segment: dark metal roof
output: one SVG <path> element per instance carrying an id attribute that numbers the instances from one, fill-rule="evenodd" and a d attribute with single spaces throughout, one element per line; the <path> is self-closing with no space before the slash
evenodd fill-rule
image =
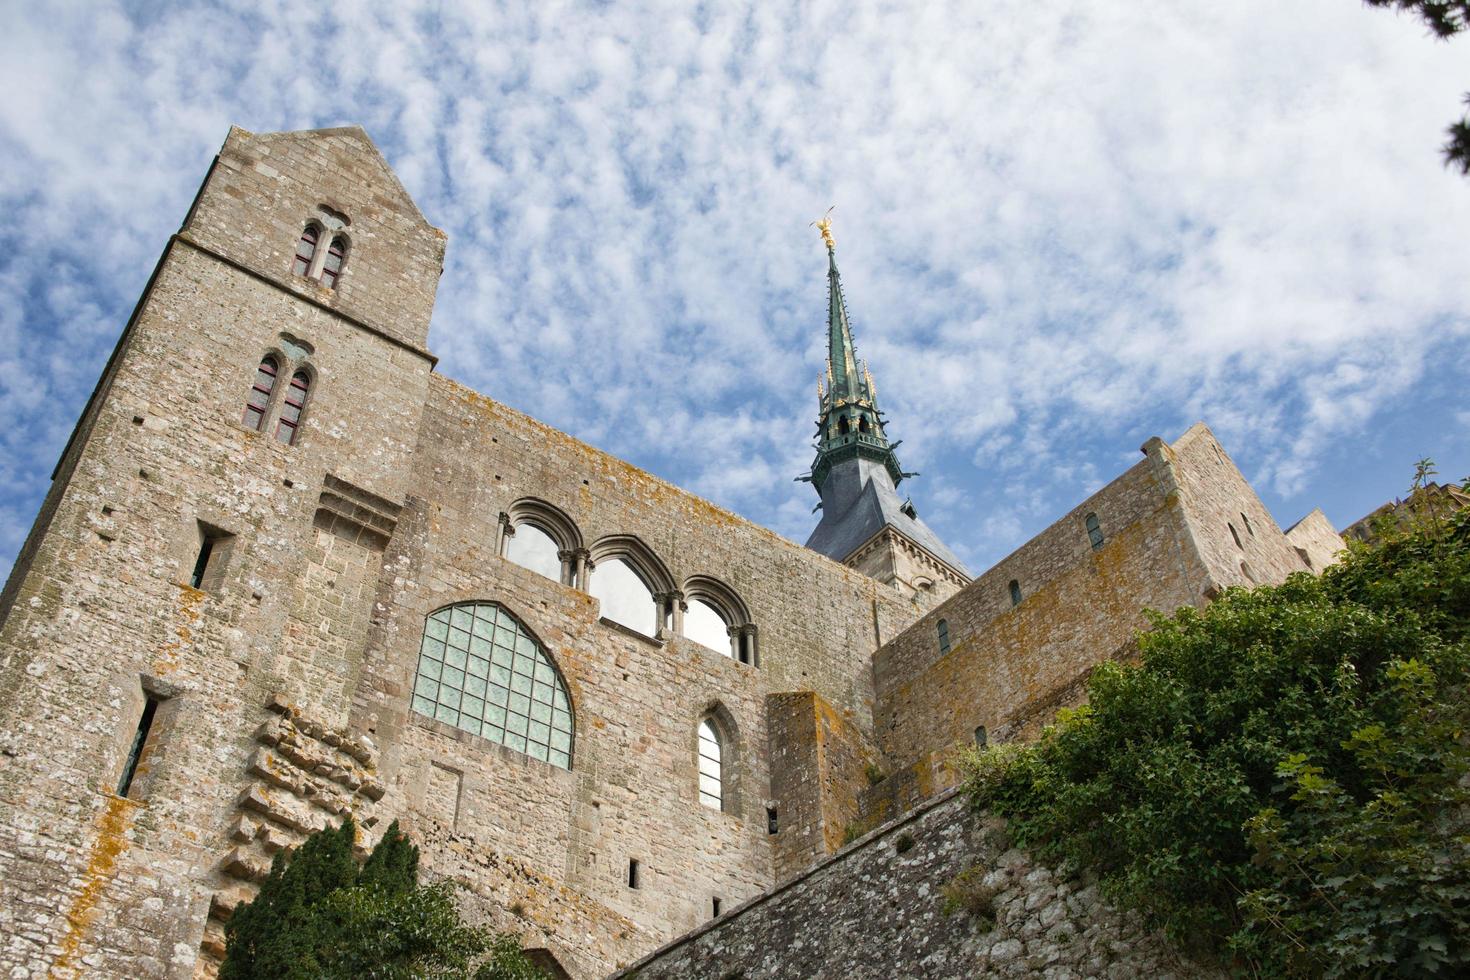
<path id="1" fill-rule="evenodd" d="M 887 525 L 961 574 L 968 576 L 967 569 L 900 497 L 886 468 L 882 463 L 863 458 L 845 460 L 835 465 L 821 487 L 822 518 L 806 543 L 807 547 L 840 562 L 848 558 L 852 553 Z"/>

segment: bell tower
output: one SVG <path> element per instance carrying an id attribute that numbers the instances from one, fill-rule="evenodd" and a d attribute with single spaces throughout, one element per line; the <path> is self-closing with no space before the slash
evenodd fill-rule
<path id="1" fill-rule="evenodd" d="M 905 478 L 919 475 L 902 471 L 895 451 L 900 442 L 889 442 L 873 379 L 866 364 L 857 358 L 837 265 L 830 215 L 817 223 L 827 249 L 829 260 L 828 356 L 825 374 L 818 382 L 819 412 L 815 458 L 809 475 L 798 478 L 811 482 L 820 494 L 822 517 L 805 546 L 918 598 L 940 601 L 971 580 L 963 565 L 919 517 L 912 502 L 899 496 L 897 489 Z"/>

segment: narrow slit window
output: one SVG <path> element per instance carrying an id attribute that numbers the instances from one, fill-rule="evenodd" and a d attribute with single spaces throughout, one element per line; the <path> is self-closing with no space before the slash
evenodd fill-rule
<path id="1" fill-rule="evenodd" d="M 267 355 L 259 364 L 255 378 L 248 396 L 242 421 L 247 428 L 258 431 L 262 428 L 269 406 L 271 397 L 276 381 L 279 367 L 275 358 Z"/>
<path id="2" fill-rule="evenodd" d="M 777 835 L 779 826 L 777 809 L 773 807 L 767 807 L 768 835 Z"/>
<path id="3" fill-rule="evenodd" d="M 720 897 L 714 896 L 712 899 L 712 914 L 714 918 L 718 918 L 721 914 L 722 910 L 722 903 Z"/>
<path id="4" fill-rule="evenodd" d="M 345 241 L 340 235 L 332 239 L 322 267 L 321 281 L 324 286 L 335 289 L 337 285 L 345 263 L 346 245 Z"/>
<path id="5" fill-rule="evenodd" d="M 315 224 L 308 224 L 304 230 L 298 242 L 293 263 L 293 273 L 302 276 L 308 275 L 317 250 L 320 234 L 319 230 Z"/>
<path id="6" fill-rule="evenodd" d="M 974 738 L 976 746 L 980 748 L 985 748 L 988 744 L 988 734 L 986 726 L 977 726 L 974 731 Z"/>
<path id="7" fill-rule="evenodd" d="M 189 580 L 190 586 L 201 591 L 214 591 L 222 584 L 229 543 L 233 537 L 230 533 L 198 522 L 199 546 Z"/>
<path id="8" fill-rule="evenodd" d="M 1104 535 L 1101 529 L 1099 519 L 1095 513 L 1090 513 L 1086 516 L 1085 525 L 1093 551 L 1101 549 L 1104 543 Z"/>
<path id="9" fill-rule="evenodd" d="M 640 870 L 638 859 L 629 859 L 627 880 L 629 889 L 638 889 L 640 886 L 639 874 Z"/>
<path id="10" fill-rule="evenodd" d="M 159 701 L 154 697 L 148 694 L 137 729 L 131 744 L 126 762 L 118 784 L 117 796 L 128 797 L 136 777 L 150 747 L 148 742 Z"/>
<path id="11" fill-rule="evenodd" d="M 941 618 L 937 624 L 937 630 L 940 653 L 948 653 L 951 648 L 950 634 L 947 620 Z"/>
<path id="12" fill-rule="evenodd" d="M 1249 519 L 1249 517 L 1242 512 L 1241 515 L 1243 522 L 1250 536 L 1255 537 L 1253 527 Z"/>
<path id="13" fill-rule="evenodd" d="M 1013 579 L 1009 583 L 1009 592 L 1011 601 L 1013 606 L 1021 604 L 1022 598 L 1022 592 L 1018 580 Z"/>
<path id="14" fill-rule="evenodd" d="M 1235 543 L 1239 549 L 1243 550 L 1243 543 L 1238 533 L 1233 524 L 1227 522 L 1227 526 Z"/>
<path id="15" fill-rule="evenodd" d="M 277 441 L 292 446 L 296 440 L 310 385 L 310 377 L 303 371 L 296 371 L 284 396 L 276 433 Z"/>
<path id="16" fill-rule="evenodd" d="M 700 723 L 698 734 L 699 799 L 701 804 L 715 810 L 723 810 L 722 759 L 722 747 L 718 735 L 710 721 L 706 720 Z"/>

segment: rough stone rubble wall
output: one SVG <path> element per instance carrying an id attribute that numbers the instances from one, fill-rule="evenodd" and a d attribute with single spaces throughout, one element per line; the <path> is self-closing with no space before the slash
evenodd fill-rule
<path id="1" fill-rule="evenodd" d="M 1183 959 L 1163 938 L 1142 929 L 1134 917 L 1117 912 L 1102 902 L 1096 887 L 1062 879 L 1006 843 L 1003 822 L 974 813 L 961 795 L 947 795 L 862 839 L 813 870 L 670 945 L 615 976 L 624 980 L 715 978 L 849 980 L 985 977 L 1114 978 L 1121 980 L 1221 976 L 1220 972 Z M 948 886 L 958 878 L 963 901 L 947 904 Z"/>
<path id="2" fill-rule="evenodd" d="M 880 637 L 896 635 L 918 610 L 885 587 L 429 372 L 432 360 L 413 345 L 424 337 L 443 238 L 418 217 L 359 130 L 264 138 L 233 132 L 184 230 L 174 241 L 61 470 L 36 540 L 16 566 L 0 640 L 0 965 L 13 974 L 191 976 L 202 948 L 217 953 L 222 918 L 275 852 L 350 806 L 377 832 L 397 816 L 426 842 L 426 868 L 467 881 L 475 914 L 525 933 L 580 977 L 596 976 L 704 920 L 715 896 L 733 904 L 775 881 L 765 813 L 770 791 L 765 699 L 783 690 L 817 690 L 844 726 L 867 726 L 873 697 L 865 660 Z M 569 773 L 409 712 L 408 702 L 425 615 L 446 603 L 470 599 L 501 602 L 532 627 L 568 679 L 576 714 L 576 755 Z M 694 573 L 718 576 L 742 597 L 759 629 L 760 666 L 746 666 L 680 637 L 655 640 L 603 623 L 594 599 L 496 556 L 497 514 L 526 495 L 561 506 L 591 543 L 608 534 L 636 534 L 681 582 Z M 298 444 L 289 447 L 240 423 L 245 396 L 264 353 L 282 357 L 277 404 L 293 367 L 308 363 L 315 376 Z M 339 295 L 291 279 L 289 259 L 297 234 L 322 203 L 351 215 L 353 242 Z M 697 803 L 694 725 L 714 708 L 729 725 L 729 807 L 718 813 Z M 163 699 L 131 800 L 114 795 L 148 692 Z M 188 585 L 202 524 L 232 533 L 204 590 Z M 289 705 L 299 731 L 282 749 L 269 704 Z M 641 888 L 627 888 L 628 858 L 642 862 Z M 366 738 L 368 762 L 340 749 Z"/>

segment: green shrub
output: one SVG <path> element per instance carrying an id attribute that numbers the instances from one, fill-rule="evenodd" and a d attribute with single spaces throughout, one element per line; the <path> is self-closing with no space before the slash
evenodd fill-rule
<path id="1" fill-rule="evenodd" d="M 288 861 L 285 851 L 277 853 L 270 873 L 254 900 L 237 908 L 226 927 L 227 950 L 219 975 L 222 980 L 356 980 L 360 978 L 474 978 L 478 980 L 545 980 L 545 974 L 525 958 L 514 935 L 499 935 L 462 923 L 449 884 L 420 885 L 417 880 L 418 850 L 393 823 L 360 870 L 352 856 L 356 829 L 350 817 L 340 826 L 310 835 Z"/>
<path id="2" fill-rule="evenodd" d="M 972 751 L 964 762 L 971 800 L 1006 817 L 1015 840 L 1047 861 L 1095 873 L 1109 899 L 1139 910 L 1180 942 L 1252 974 L 1308 976 L 1461 975 L 1470 968 L 1470 745 L 1470 512 L 1449 520 L 1418 521 L 1372 548 L 1352 544 L 1343 562 L 1317 578 L 1299 573 L 1277 588 L 1231 589 L 1204 610 L 1184 608 L 1139 637 L 1139 665 L 1100 664 L 1089 682 L 1087 706 L 1063 713 L 1035 745 Z"/>

